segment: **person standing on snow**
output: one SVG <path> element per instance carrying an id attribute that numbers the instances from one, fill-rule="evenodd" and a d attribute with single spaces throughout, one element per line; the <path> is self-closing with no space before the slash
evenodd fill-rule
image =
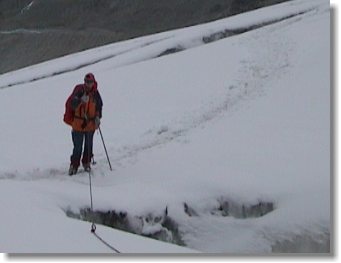
<path id="1" fill-rule="evenodd" d="M 66 107 L 70 107 L 73 115 L 69 122 L 65 121 L 65 115 L 64 118 L 65 122 L 72 126 L 72 133 L 73 149 L 69 171 L 69 175 L 71 176 L 77 173 L 81 160 L 85 171 L 90 171 L 91 167 L 90 162 L 93 155 L 93 138 L 95 130 L 99 127 L 102 114 L 103 101 L 97 88 L 97 83 L 93 74 L 89 73 L 85 75 L 84 84 L 78 84 L 74 89 L 72 93 L 69 97 L 66 103 Z M 83 141 L 84 143 L 83 157 L 82 155 Z"/>

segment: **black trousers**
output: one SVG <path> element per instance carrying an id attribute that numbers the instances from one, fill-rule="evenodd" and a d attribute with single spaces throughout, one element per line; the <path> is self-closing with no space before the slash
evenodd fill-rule
<path id="1" fill-rule="evenodd" d="M 81 156 L 82 158 L 82 164 L 89 164 L 93 155 L 93 141 L 94 131 L 86 132 L 81 132 L 72 130 L 73 151 L 71 157 L 71 163 L 73 166 L 78 168 L 80 164 Z M 83 142 L 84 144 L 84 152 L 83 149 Z M 82 151 L 83 153 L 83 158 L 82 155 Z"/>

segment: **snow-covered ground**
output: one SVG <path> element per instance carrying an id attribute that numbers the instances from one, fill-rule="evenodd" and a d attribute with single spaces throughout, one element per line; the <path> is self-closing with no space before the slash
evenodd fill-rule
<path id="1" fill-rule="evenodd" d="M 0 75 L 0 103 L 4 111 L 0 118 L 1 135 L 0 170 L 0 207 L 2 214 L 0 229 L 0 253 L 109 253 L 113 251 L 90 234 L 91 223 L 68 217 L 66 213 L 75 215 L 90 206 L 89 177 L 85 173 L 70 177 L 66 175 L 72 146 L 70 128 L 62 122 L 65 100 L 76 84 L 81 82 L 85 73 L 94 72 L 104 101 L 103 117 L 101 127 L 114 171 L 110 171 L 99 134 L 94 139 L 96 164 L 92 172 L 92 185 L 94 210 L 103 212 L 112 211 L 125 214 L 135 235 L 97 224 L 96 232 L 108 243 L 124 253 L 195 253 L 199 252 L 245 254 L 267 254 L 273 252 L 328 252 L 331 232 L 330 99 L 330 18 L 329 0 L 296 0 L 206 24 L 144 37 L 114 44 L 64 57 L 6 74 Z M 239 29 L 245 29 L 257 24 L 257 29 L 207 43 L 202 39 Z M 174 234 L 178 234 L 184 247 L 139 236 L 163 234 L 163 240 L 174 241 Z M 177 47 L 183 51 L 159 57 L 163 52 Z M 176 230 L 167 228 L 165 220 L 171 221 Z"/>

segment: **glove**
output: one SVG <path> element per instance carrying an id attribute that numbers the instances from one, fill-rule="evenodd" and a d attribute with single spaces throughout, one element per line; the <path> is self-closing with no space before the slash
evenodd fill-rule
<path id="1" fill-rule="evenodd" d="M 81 101 L 84 103 L 88 103 L 89 99 L 89 96 L 85 94 L 81 97 Z"/>
<path id="2" fill-rule="evenodd" d="M 99 117 L 97 116 L 96 115 L 95 122 L 96 127 L 99 127 L 101 122 Z"/>

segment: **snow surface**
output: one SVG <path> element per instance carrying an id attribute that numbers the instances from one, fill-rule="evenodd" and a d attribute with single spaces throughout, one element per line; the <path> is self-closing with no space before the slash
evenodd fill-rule
<path id="1" fill-rule="evenodd" d="M 108 253 L 113 252 L 90 233 L 90 223 L 66 217 L 65 210 L 76 212 L 90 205 L 88 174 L 81 174 L 71 177 L 66 175 L 72 146 L 70 128 L 62 122 L 65 100 L 76 84 L 81 82 L 85 73 L 94 72 L 104 101 L 102 130 L 114 171 L 110 172 L 99 134 L 94 139 L 96 164 L 92 175 L 94 206 L 96 210 L 126 212 L 132 218 L 161 215 L 167 206 L 168 214 L 177 224 L 187 248 L 155 240 L 97 225 L 97 233 L 110 244 L 124 253 L 194 253 L 199 252 L 245 254 L 263 254 L 292 251 L 291 246 L 302 252 L 328 252 L 329 236 L 331 231 L 330 200 L 330 17 L 329 2 L 322 0 L 297 0 L 210 23 L 122 42 L 63 57 L 0 76 L 0 103 L 5 111 L 0 118 L 1 135 L 0 170 L 0 207 L 2 214 L 0 229 L 0 251 L 7 253 Z M 217 213 L 221 200 L 245 206 L 266 202 L 274 203 L 274 210 L 260 217 L 242 219 Z M 206 44 L 201 40 L 205 36 L 233 28 L 243 28 L 279 19 L 285 19 L 261 28 Z M 184 51 L 161 57 L 156 57 L 166 50 L 178 46 L 185 47 Z M 150 233 L 163 227 L 157 225 L 142 228 L 142 233 Z M 191 217 L 184 210 L 184 202 L 196 213 Z M 319 244 L 322 251 L 311 251 Z"/>

